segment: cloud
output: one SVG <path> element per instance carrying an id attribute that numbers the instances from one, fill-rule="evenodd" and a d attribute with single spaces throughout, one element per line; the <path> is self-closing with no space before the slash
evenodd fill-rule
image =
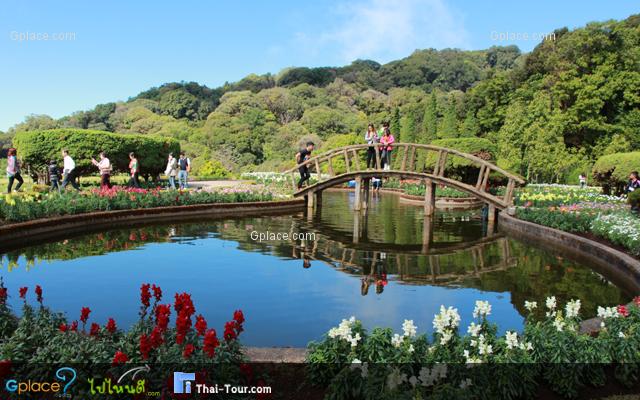
<path id="1" fill-rule="evenodd" d="M 360 58 L 374 59 L 383 62 L 406 56 L 414 50 L 423 48 L 468 47 L 468 35 L 464 28 L 461 17 L 457 15 L 441 0 L 366 0 L 358 3 L 346 2 L 339 4 L 334 10 L 336 24 L 329 24 L 326 30 L 312 38 L 310 34 L 299 34 L 297 39 L 306 41 L 307 45 L 324 47 L 328 46 L 336 48 L 344 62 L 348 62 Z"/>

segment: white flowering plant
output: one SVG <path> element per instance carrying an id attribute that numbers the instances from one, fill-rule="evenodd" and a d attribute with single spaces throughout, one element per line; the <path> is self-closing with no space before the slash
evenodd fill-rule
<path id="1" fill-rule="evenodd" d="M 461 318 L 456 308 L 442 306 L 433 319 L 433 333 L 431 341 L 412 320 L 406 320 L 396 332 L 390 328 L 374 328 L 369 334 L 356 318 L 345 320 L 337 327 L 332 329 L 322 341 L 310 344 L 308 355 L 308 375 L 312 383 L 328 388 L 327 398 L 407 398 L 499 398 L 512 399 L 530 397 L 542 386 L 549 387 L 564 398 L 575 398 L 592 386 L 601 386 L 607 384 L 607 376 L 614 376 L 618 383 L 629 386 L 637 384 L 640 367 L 640 296 L 627 306 L 598 307 L 599 334 L 588 334 L 583 331 L 580 300 L 574 299 L 563 304 L 551 295 L 542 305 L 527 300 L 525 307 L 528 313 L 522 331 L 508 330 L 498 335 L 498 327 L 490 322 L 491 304 L 483 301 L 476 302 L 473 314 L 474 319 L 467 327 L 460 327 Z M 536 319 L 538 308 L 546 314 L 542 319 Z M 359 337 L 354 346 L 354 337 L 357 333 Z"/>

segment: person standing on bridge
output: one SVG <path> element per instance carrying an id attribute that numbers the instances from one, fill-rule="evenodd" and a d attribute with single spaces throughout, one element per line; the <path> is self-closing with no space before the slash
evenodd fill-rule
<path id="1" fill-rule="evenodd" d="M 366 143 L 370 145 L 367 152 L 367 160 L 366 162 L 367 168 L 372 168 L 377 169 L 377 155 L 376 157 L 377 148 L 372 145 L 379 143 L 379 137 L 377 132 L 373 124 L 369 124 L 367 130 L 365 134 L 365 139 Z"/>
<path id="2" fill-rule="evenodd" d="M 303 163 L 311 157 L 311 154 L 314 148 L 314 143 L 310 141 L 306 143 L 306 148 L 300 150 L 296 155 L 296 162 L 299 166 L 299 172 L 301 177 L 297 185 L 298 189 L 302 188 L 303 183 L 309 180 L 311 176 L 307 164 L 301 166 L 299 165 Z"/>
<path id="3" fill-rule="evenodd" d="M 382 147 L 382 155 L 384 170 L 391 170 L 391 154 L 393 149 L 392 145 L 395 141 L 394 137 L 391 133 L 389 127 L 385 127 L 383 134 L 380 140 Z"/>

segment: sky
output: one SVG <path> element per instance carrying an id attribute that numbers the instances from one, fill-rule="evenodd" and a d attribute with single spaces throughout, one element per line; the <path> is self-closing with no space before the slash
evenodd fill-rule
<path id="1" fill-rule="evenodd" d="M 408 56 L 416 49 L 435 48 L 485 49 L 491 46 L 516 44 L 523 51 L 531 51 L 544 35 L 560 27 L 577 28 L 589 22 L 625 18 L 640 11 L 637 0 L 508 1 L 444 0 L 344 0 L 200 1 L 188 0 L 172 1 L 114 0 L 99 2 L 73 0 L 59 1 L 3 0 L 0 10 L 0 131 L 5 131 L 31 114 L 45 114 L 58 118 L 76 111 L 91 109 L 97 104 L 127 99 L 146 89 L 172 81 L 193 81 L 212 87 L 238 80 L 251 73 L 275 73 L 289 66 L 342 66 L 356 59 L 371 59 L 383 63 Z M 517 36 L 517 40 L 507 40 L 504 36 Z"/>

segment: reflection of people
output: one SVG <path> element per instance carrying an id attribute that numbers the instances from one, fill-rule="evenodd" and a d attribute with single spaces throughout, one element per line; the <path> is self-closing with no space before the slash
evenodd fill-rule
<path id="1" fill-rule="evenodd" d="M 370 280 L 368 276 L 361 279 L 361 294 L 362 296 L 366 296 L 368 293 L 368 292 L 370 285 Z"/>
<path id="2" fill-rule="evenodd" d="M 299 165 L 303 163 L 311 157 L 311 154 L 314 148 L 314 143 L 310 141 L 306 143 L 306 148 L 302 149 L 297 153 L 295 157 L 296 159 L 296 163 Z M 309 173 L 308 165 L 304 164 L 306 165 L 299 166 L 300 179 L 297 185 L 298 189 L 302 188 L 303 183 L 309 180 L 311 176 L 310 171 Z"/>
<path id="3" fill-rule="evenodd" d="M 308 256 L 304 255 L 303 258 L 303 268 L 307 269 L 311 267 L 311 262 Z"/>
<path id="4" fill-rule="evenodd" d="M 379 178 L 373 177 L 372 180 L 372 184 L 374 191 L 379 191 L 382 185 L 382 180 Z"/>

